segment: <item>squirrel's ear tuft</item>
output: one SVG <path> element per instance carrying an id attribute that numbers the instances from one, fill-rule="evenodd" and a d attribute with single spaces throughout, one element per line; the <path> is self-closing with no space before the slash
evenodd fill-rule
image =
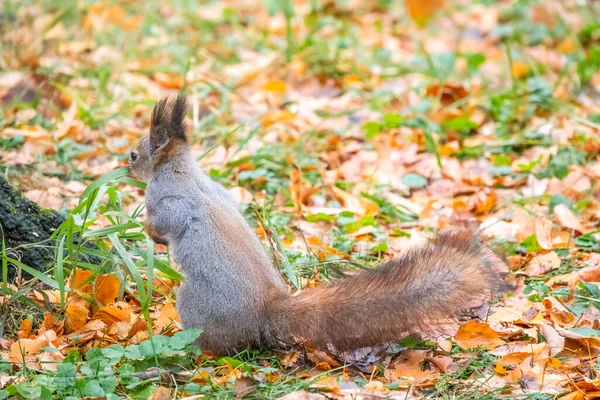
<path id="1" fill-rule="evenodd" d="M 186 127 L 185 118 L 188 108 L 187 98 L 183 95 L 176 95 L 178 96 L 165 97 L 156 104 L 152 114 L 150 133 L 150 140 L 153 151 L 165 144 L 171 139 L 177 139 L 186 140 Z"/>

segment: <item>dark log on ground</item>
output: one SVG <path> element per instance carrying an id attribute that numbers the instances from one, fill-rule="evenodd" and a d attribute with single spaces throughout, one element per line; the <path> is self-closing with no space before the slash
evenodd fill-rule
<path id="1" fill-rule="evenodd" d="M 57 227 L 66 219 L 63 215 L 55 211 L 42 208 L 35 203 L 22 196 L 18 190 L 10 185 L 4 178 L 0 177 L 0 224 L 3 230 L 5 243 L 9 257 L 20 260 L 24 264 L 40 271 L 46 270 L 54 261 L 54 243 L 48 240 Z M 14 278 L 16 271 L 15 266 L 9 266 L 9 277 Z"/>

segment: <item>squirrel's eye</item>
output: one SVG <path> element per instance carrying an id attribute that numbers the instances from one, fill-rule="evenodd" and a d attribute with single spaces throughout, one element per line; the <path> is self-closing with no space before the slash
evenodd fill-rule
<path id="1" fill-rule="evenodd" d="M 132 161 L 136 161 L 138 157 L 138 154 L 135 152 L 131 152 L 130 157 Z"/>

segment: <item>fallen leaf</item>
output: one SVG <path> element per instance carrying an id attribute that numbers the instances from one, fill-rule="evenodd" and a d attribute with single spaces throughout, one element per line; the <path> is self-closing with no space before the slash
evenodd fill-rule
<path id="1" fill-rule="evenodd" d="M 98 302 L 103 305 L 107 305 L 115 302 L 120 290 L 121 285 L 120 280 L 116 277 L 112 275 L 103 275 L 97 278 L 95 286 L 95 297 Z"/>
<path id="2" fill-rule="evenodd" d="M 168 400 L 172 399 L 171 393 L 170 389 L 167 388 L 162 386 L 159 386 L 148 398 L 148 400 Z"/>
<path id="3" fill-rule="evenodd" d="M 546 273 L 555 269 L 559 268 L 561 264 L 561 260 L 559 256 L 553 251 L 545 254 L 539 255 L 534 256 L 530 261 L 523 273 L 529 276 L 541 276 Z"/>
<path id="4" fill-rule="evenodd" d="M 31 334 L 32 325 L 31 321 L 32 320 L 28 317 L 21 321 L 21 325 L 18 334 L 18 338 L 28 338 Z"/>
<path id="5" fill-rule="evenodd" d="M 82 328 L 87 322 L 89 312 L 87 308 L 81 305 L 77 304 L 75 305 L 68 305 L 66 309 L 65 326 L 67 333 L 75 332 Z"/>
<path id="6" fill-rule="evenodd" d="M 284 93 L 286 92 L 286 83 L 283 81 L 279 80 L 275 80 L 273 81 L 269 81 L 262 85 L 263 90 L 271 92 Z"/>
<path id="7" fill-rule="evenodd" d="M 247 377 L 237 377 L 233 385 L 236 398 L 240 399 L 249 394 L 257 390 L 257 386 L 251 378 Z"/>
<path id="8" fill-rule="evenodd" d="M 463 349 L 473 349 L 481 346 L 486 349 L 492 349 L 503 344 L 504 342 L 499 336 L 497 332 L 495 331 L 486 323 L 474 320 L 468 322 L 460 327 L 454 338 L 456 343 Z"/>
<path id="9" fill-rule="evenodd" d="M 554 209 L 554 213 L 558 221 L 563 227 L 574 230 L 580 233 L 585 233 L 585 229 L 577 217 L 566 205 L 562 204 L 557 204 Z"/>
<path id="10" fill-rule="evenodd" d="M 549 325 L 543 324 L 539 326 L 541 334 L 549 345 L 550 345 L 551 349 L 550 355 L 553 356 L 559 353 L 564 349 L 565 343 L 565 338 L 559 335 L 558 332 Z"/>
<path id="11" fill-rule="evenodd" d="M 405 4 L 408 12 L 411 18 L 420 25 L 424 24 L 440 10 L 444 8 L 445 4 L 445 0 L 430 0 L 426 1 L 414 0 L 405 0 Z"/>
<path id="12" fill-rule="evenodd" d="M 541 248 L 545 250 L 550 250 L 553 248 L 552 237 L 552 223 L 547 219 L 543 217 L 537 217 L 535 224 L 535 232 L 537 241 Z"/>

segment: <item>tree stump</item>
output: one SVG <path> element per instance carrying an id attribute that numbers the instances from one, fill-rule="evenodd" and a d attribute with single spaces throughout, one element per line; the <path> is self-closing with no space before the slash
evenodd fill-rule
<path id="1" fill-rule="evenodd" d="M 55 211 L 42 208 L 35 203 L 22 196 L 18 190 L 10 185 L 4 178 L 0 177 L 0 224 L 2 228 L 8 256 L 19 261 L 28 266 L 40 271 L 45 271 L 55 261 L 54 242 L 48 240 L 57 227 L 65 220 L 65 216 Z M 9 263 L 9 276 L 11 280 L 15 277 L 17 269 Z"/>

